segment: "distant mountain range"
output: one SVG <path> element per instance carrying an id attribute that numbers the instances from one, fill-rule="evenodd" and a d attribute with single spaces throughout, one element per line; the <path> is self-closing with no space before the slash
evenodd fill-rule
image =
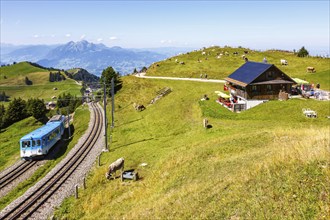
<path id="1" fill-rule="evenodd" d="M 102 72 L 106 67 L 111 66 L 117 71 L 124 75 L 132 73 L 135 67 L 138 71 L 143 67 L 147 67 L 153 63 L 174 55 L 192 50 L 191 48 L 160 48 L 138 49 L 126 49 L 119 47 L 112 47 L 110 48 L 103 44 L 96 44 L 83 40 L 76 42 L 71 41 L 62 45 L 41 45 L 19 46 L 5 44 L 1 44 L 1 57 L 0 61 L 1 65 L 16 62 L 27 61 L 34 62 L 46 67 L 52 67 L 62 69 L 83 68 L 95 75 L 100 76 Z"/>

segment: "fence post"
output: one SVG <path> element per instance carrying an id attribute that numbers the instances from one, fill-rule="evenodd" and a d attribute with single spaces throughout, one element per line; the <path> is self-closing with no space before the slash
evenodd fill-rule
<path id="1" fill-rule="evenodd" d="M 86 179 L 87 178 L 83 177 L 83 189 L 86 189 Z"/>
<path id="2" fill-rule="evenodd" d="M 76 184 L 75 187 L 75 198 L 78 199 L 78 184 Z"/>

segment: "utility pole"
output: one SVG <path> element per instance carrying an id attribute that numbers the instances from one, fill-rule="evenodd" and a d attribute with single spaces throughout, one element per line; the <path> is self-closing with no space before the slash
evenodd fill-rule
<path id="1" fill-rule="evenodd" d="M 103 150 L 108 151 L 108 147 L 107 136 L 107 124 L 106 109 L 106 85 L 104 81 L 104 101 L 103 99 L 104 103 L 103 102 L 104 106 L 104 118 L 105 134 L 104 132 L 105 140 L 105 149 Z"/>
<path id="2" fill-rule="evenodd" d="M 115 109 L 114 102 L 114 86 L 115 88 L 114 81 L 114 77 L 112 77 L 111 82 L 111 91 L 112 107 L 112 122 L 111 127 L 113 130 L 114 126 L 114 107 Z"/>
<path id="3" fill-rule="evenodd" d="M 68 140 L 69 139 L 71 138 L 70 122 L 70 116 L 69 111 L 69 107 L 67 107 L 67 112 L 68 116 L 67 121 L 69 134 Z"/>

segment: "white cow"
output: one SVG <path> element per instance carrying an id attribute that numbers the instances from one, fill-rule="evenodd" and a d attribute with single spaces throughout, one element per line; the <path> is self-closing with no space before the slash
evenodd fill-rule
<path id="1" fill-rule="evenodd" d="M 282 65 L 288 65 L 288 64 L 287 60 L 282 59 L 280 60 L 281 64 Z"/>
<path id="2" fill-rule="evenodd" d="M 117 160 L 111 164 L 110 165 L 107 172 L 106 171 L 106 175 L 105 175 L 107 179 L 110 179 L 112 177 L 114 180 L 116 173 L 117 170 L 121 170 L 121 177 L 124 169 L 124 158 L 120 158 Z"/>

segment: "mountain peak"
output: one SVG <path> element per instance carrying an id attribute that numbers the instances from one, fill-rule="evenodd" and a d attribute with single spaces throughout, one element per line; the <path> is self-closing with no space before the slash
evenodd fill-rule
<path id="1" fill-rule="evenodd" d="M 108 48 L 103 44 L 96 44 L 89 42 L 85 40 L 80 40 L 82 41 L 76 41 L 78 42 L 71 41 L 61 47 L 61 50 L 64 51 L 74 53 L 79 52 L 79 53 L 88 51 L 89 52 L 98 51 Z"/>

